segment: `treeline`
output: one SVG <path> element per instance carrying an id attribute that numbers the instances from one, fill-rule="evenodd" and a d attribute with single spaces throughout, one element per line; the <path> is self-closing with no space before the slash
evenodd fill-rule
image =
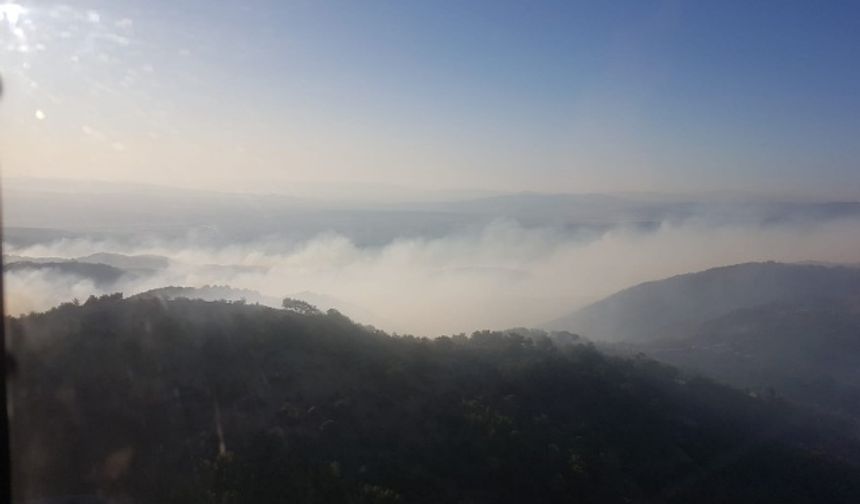
<path id="1" fill-rule="evenodd" d="M 10 342 L 19 366 L 12 385 L 16 495 L 23 501 L 70 495 L 95 495 L 107 501 L 169 503 L 352 502 L 356 503 L 689 502 L 860 502 L 860 449 L 845 427 L 799 411 L 775 399 L 757 399 L 701 379 L 690 378 L 644 357 L 627 359 L 606 356 L 575 337 L 530 331 L 496 332 L 432 339 L 390 335 L 356 324 L 333 310 L 326 313 L 274 309 L 242 303 L 123 298 L 116 295 L 61 306 L 45 313 L 7 320 Z"/>

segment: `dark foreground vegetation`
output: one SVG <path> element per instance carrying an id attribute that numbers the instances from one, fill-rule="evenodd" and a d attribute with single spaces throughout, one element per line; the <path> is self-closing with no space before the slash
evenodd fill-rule
<path id="1" fill-rule="evenodd" d="M 673 369 L 645 358 L 611 358 L 570 336 L 560 339 L 534 332 L 482 333 L 431 340 L 393 336 L 355 324 L 333 310 L 326 314 L 235 303 L 147 298 L 124 300 L 118 295 L 61 306 L 48 312 L 9 320 L 10 338 L 19 366 L 14 386 L 13 442 L 17 499 L 27 502 L 67 495 L 96 495 L 107 501 L 146 503 L 355 503 L 698 502 L 860 503 L 860 452 L 849 427 L 799 411 L 775 399 L 758 399 L 708 381 L 684 377 Z"/>

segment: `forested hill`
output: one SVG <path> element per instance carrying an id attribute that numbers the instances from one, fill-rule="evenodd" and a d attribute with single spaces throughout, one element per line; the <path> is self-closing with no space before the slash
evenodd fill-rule
<path id="1" fill-rule="evenodd" d="M 248 304 L 159 298 L 122 299 L 119 295 L 61 306 L 46 313 L 8 319 L 9 337 L 19 368 L 12 391 L 14 402 L 13 432 L 17 497 L 24 502 L 68 495 L 97 496 L 107 502 L 164 503 L 204 503 L 335 502 L 340 503 L 707 502 L 860 503 L 859 446 L 842 428 L 773 400 L 760 400 L 704 380 L 685 378 L 672 369 L 644 358 L 624 359 L 608 357 L 574 339 L 558 345 L 540 334 L 494 333 L 431 340 L 392 336 L 355 324 L 336 312 L 303 314 Z"/>

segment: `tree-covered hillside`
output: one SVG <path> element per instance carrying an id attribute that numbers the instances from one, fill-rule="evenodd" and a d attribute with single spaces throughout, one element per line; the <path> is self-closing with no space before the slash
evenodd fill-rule
<path id="1" fill-rule="evenodd" d="M 236 303 L 146 298 L 124 300 L 118 295 L 63 305 L 48 312 L 8 320 L 10 342 L 19 366 L 12 389 L 16 492 L 22 501 L 69 495 L 97 495 L 108 501 L 146 503 L 392 502 L 415 503 L 630 502 L 860 502 L 860 452 L 854 438 L 839 425 L 797 411 L 779 401 L 756 399 L 704 380 L 685 378 L 673 369 L 644 358 L 609 358 L 571 336 L 559 344 L 538 333 L 478 333 L 432 340 L 393 336 L 355 324 L 336 312 L 306 314 Z"/>

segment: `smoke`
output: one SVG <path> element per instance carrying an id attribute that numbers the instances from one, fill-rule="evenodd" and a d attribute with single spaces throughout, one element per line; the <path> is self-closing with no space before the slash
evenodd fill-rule
<path id="1" fill-rule="evenodd" d="M 43 244 L 9 249 L 7 253 L 34 258 L 43 257 L 75 258 L 97 252 L 161 255 L 170 259 L 168 267 L 154 271 L 129 273 L 111 286 L 100 286 L 78 277 L 42 271 L 11 271 L 6 273 L 8 309 L 13 314 L 44 310 L 63 301 L 119 290 L 128 295 L 167 285 L 198 286 L 227 284 L 233 287 L 256 290 L 274 302 L 288 295 L 320 298 L 359 321 L 388 330 L 431 336 L 492 328 L 539 325 L 632 284 L 712 267 L 751 261 L 816 261 L 842 263 L 860 262 L 860 219 L 844 219 L 812 224 L 750 225 L 716 225 L 690 221 L 664 224 L 649 230 L 620 226 L 588 239 L 570 237 L 553 228 L 527 228 L 510 221 L 497 221 L 476 231 L 456 233 L 440 238 L 396 239 L 382 246 L 361 247 L 339 234 L 322 234 L 299 245 L 275 238 L 220 247 L 200 245 L 192 237 L 180 240 L 151 240 L 136 244 L 107 240 L 64 239 Z"/>
<path id="2" fill-rule="evenodd" d="M 99 292 L 94 282 L 70 275 L 58 275 L 46 270 L 34 270 L 30 271 L 16 271 L 5 274 L 6 308 L 7 313 L 15 315 L 32 311 L 41 311 L 76 298 L 85 299 L 91 294 Z"/>

